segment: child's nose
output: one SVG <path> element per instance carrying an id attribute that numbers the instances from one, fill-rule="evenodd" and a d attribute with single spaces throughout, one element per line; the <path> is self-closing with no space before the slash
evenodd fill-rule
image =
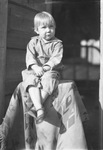
<path id="1" fill-rule="evenodd" d="M 51 28 L 47 27 L 47 31 L 50 31 L 50 29 Z"/>

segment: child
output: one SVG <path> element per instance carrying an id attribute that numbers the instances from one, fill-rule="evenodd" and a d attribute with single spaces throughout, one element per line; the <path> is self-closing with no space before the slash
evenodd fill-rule
<path id="1" fill-rule="evenodd" d="M 56 25 L 54 19 L 50 13 L 44 11 L 37 14 L 36 15 L 34 19 L 34 30 L 38 35 L 39 36 L 34 36 L 30 41 L 27 46 L 26 61 L 26 63 L 27 69 L 22 72 L 23 81 L 23 85 L 26 91 L 28 92 L 33 103 L 36 111 L 36 123 L 38 124 L 42 122 L 44 118 L 44 111 L 43 104 L 49 95 L 51 95 L 53 91 L 57 88 L 59 82 L 60 76 L 60 70 L 62 67 L 61 60 L 62 62 L 63 52 L 63 48 L 62 41 L 56 38 L 55 35 L 55 31 Z"/>
<path id="2" fill-rule="evenodd" d="M 61 62 L 63 55 L 63 48 L 62 41 L 56 38 L 55 35 L 55 29 L 56 27 L 55 22 L 53 18 L 49 13 L 45 12 L 41 12 L 36 15 L 34 19 L 34 29 L 38 36 L 33 37 L 27 46 L 26 61 L 27 69 L 22 72 L 23 78 L 22 86 L 26 89 L 25 90 L 29 92 L 32 101 L 34 105 L 37 112 L 36 122 L 37 124 L 42 122 L 44 118 L 44 113 L 43 104 L 44 102 L 47 98 L 57 87 L 59 82 L 60 76 L 59 71 L 61 70 L 62 64 L 61 66 Z M 21 103 L 20 96 L 20 91 L 18 86 L 17 89 L 14 93 L 10 101 L 10 103 L 5 116 L 1 125 L 0 126 L 0 149 L 5 150 L 6 148 L 6 138 L 10 129 L 11 129 L 19 106 L 19 103 Z"/>

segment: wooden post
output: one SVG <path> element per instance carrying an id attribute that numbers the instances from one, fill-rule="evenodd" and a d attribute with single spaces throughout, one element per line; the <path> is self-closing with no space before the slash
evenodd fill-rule
<path id="1" fill-rule="evenodd" d="M 4 103 L 5 105 L 4 101 L 5 91 L 4 92 L 5 88 L 4 90 L 5 84 L 5 74 L 6 58 L 6 44 L 7 28 L 7 21 L 8 5 L 8 0 L 0 0 L 0 123 L 1 123 L 3 115 L 4 115 Z"/>
<path id="2" fill-rule="evenodd" d="M 100 107 L 101 111 L 100 109 L 101 113 L 100 126 L 100 149 L 103 149 L 103 4 L 102 0 L 101 1 L 100 5 L 101 7 L 100 14 L 101 12 L 101 19 L 100 17 L 101 21 L 101 25 L 100 28 L 101 26 L 100 30 L 101 28 L 100 34 L 101 32 L 100 38 L 100 42 L 101 40 L 100 45 L 101 54 L 100 65 L 100 77 L 99 92 L 99 97 Z"/>

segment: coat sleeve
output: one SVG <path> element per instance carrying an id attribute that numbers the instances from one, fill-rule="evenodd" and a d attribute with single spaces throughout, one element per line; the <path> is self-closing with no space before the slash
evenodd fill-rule
<path id="1" fill-rule="evenodd" d="M 62 42 L 56 42 L 58 43 L 54 44 L 54 47 L 52 55 L 48 61 L 48 62 L 43 65 L 45 66 L 47 65 L 51 67 L 51 70 L 61 63 L 63 55 L 63 46 Z"/>
<path id="2" fill-rule="evenodd" d="M 36 58 L 36 55 L 35 46 L 33 42 L 33 40 L 32 40 L 28 43 L 27 47 L 26 56 L 26 65 L 27 69 L 30 69 L 30 66 L 33 65 L 38 65 Z"/>

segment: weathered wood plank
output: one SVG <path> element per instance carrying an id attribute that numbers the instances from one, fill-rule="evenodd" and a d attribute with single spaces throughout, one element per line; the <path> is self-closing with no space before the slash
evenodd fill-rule
<path id="1" fill-rule="evenodd" d="M 5 79 L 6 77 L 5 81 L 6 83 L 5 92 L 6 96 L 8 94 L 12 94 L 13 91 L 19 82 L 21 82 L 22 78 L 21 73 L 22 70 L 26 68 L 25 63 L 25 55 L 26 51 L 22 50 L 14 49 L 7 49 L 7 58 L 6 62 L 7 60 L 6 67 L 6 72 Z"/>
<path id="2" fill-rule="evenodd" d="M 101 42 L 100 43 L 101 56 L 100 63 L 100 80 L 99 93 L 99 97 L 100 107 L 101 111 L 100 109 L 101 113 L 100 126 L 101 131 L 100 132 L 100 139 L 101 137 L 100 142 L 100 149 L 103 149 L 103 4 L 102 0 L 101 1 L 101 12 L 100 10 L 101 14 L 101 32 L 100 36 L 101 34 L 100 38 Z"/>
<path id="3" fill-rule="evenodd" d="M 18 0 L 20 1 L 16 0 L 10 0 L 10 3 L 21 5 L 23 6 L 21 7 L 26 7 L 30 8 L 34 10 L 34 9 L 38 11 L 48 10 L 48 7 L 46 3 L 45 4 L 45 0 Z M 50 6 L 49 8 L 51 9 Z M 49 1 L 50 0 L 48 0 L 48 1 Z M 50 10 L 49 11 L 50 13 Z"/>
<path id="4" fill-rule="evenodd" d="M 5 74 L 6 58 L 6 43 L 7 27 L 7 21 L 8 5 L 8 0 L 0 0 L 0 123 L 1 121 L 2 116 L 3 118 L 4 108 L 4 95 L 5 93 L 4 94 L 5 86 Z"/>
<path id="5" fill-rule="evenodd" d="M 8 27 L 7 42 L 7 46 L 13 48 L 20 48 L 25 49 L 27 44 L 31 37 L 32 36 L 37 35 L 34 33 L 33 26 L 34 26 L 33 23 L 33 19 L 35 15 L 37 12 L 36 10 L 32 11 L 26 8 L 23 8 L 15 4 L 16 5 L 10 4 L 9 5 L 8 22 Z"/>
<path id="6" fill-rule="evenodd" d="M 19 78 L 21 76 L 21 72 L 24 68 L 25 70 L 25 51 L 14 50 L 13 48 L 13 50 L 9 50 L 7 54 L 7 58 L 6 71 L 6 80 L 14 80 L 15 78 L 15 80 Z"/>
<path id="7" fill-rule="evenodd" d="M 14 32 L 12 29 L 12 31 L 8 33 L 7 40 L 7 47 L 17 49 L 26 49 L 26 47 L 31 37 L 31 34 L 28 34 L 24 32 L 20 31 L 18 31 L 14 30 Z"/>

